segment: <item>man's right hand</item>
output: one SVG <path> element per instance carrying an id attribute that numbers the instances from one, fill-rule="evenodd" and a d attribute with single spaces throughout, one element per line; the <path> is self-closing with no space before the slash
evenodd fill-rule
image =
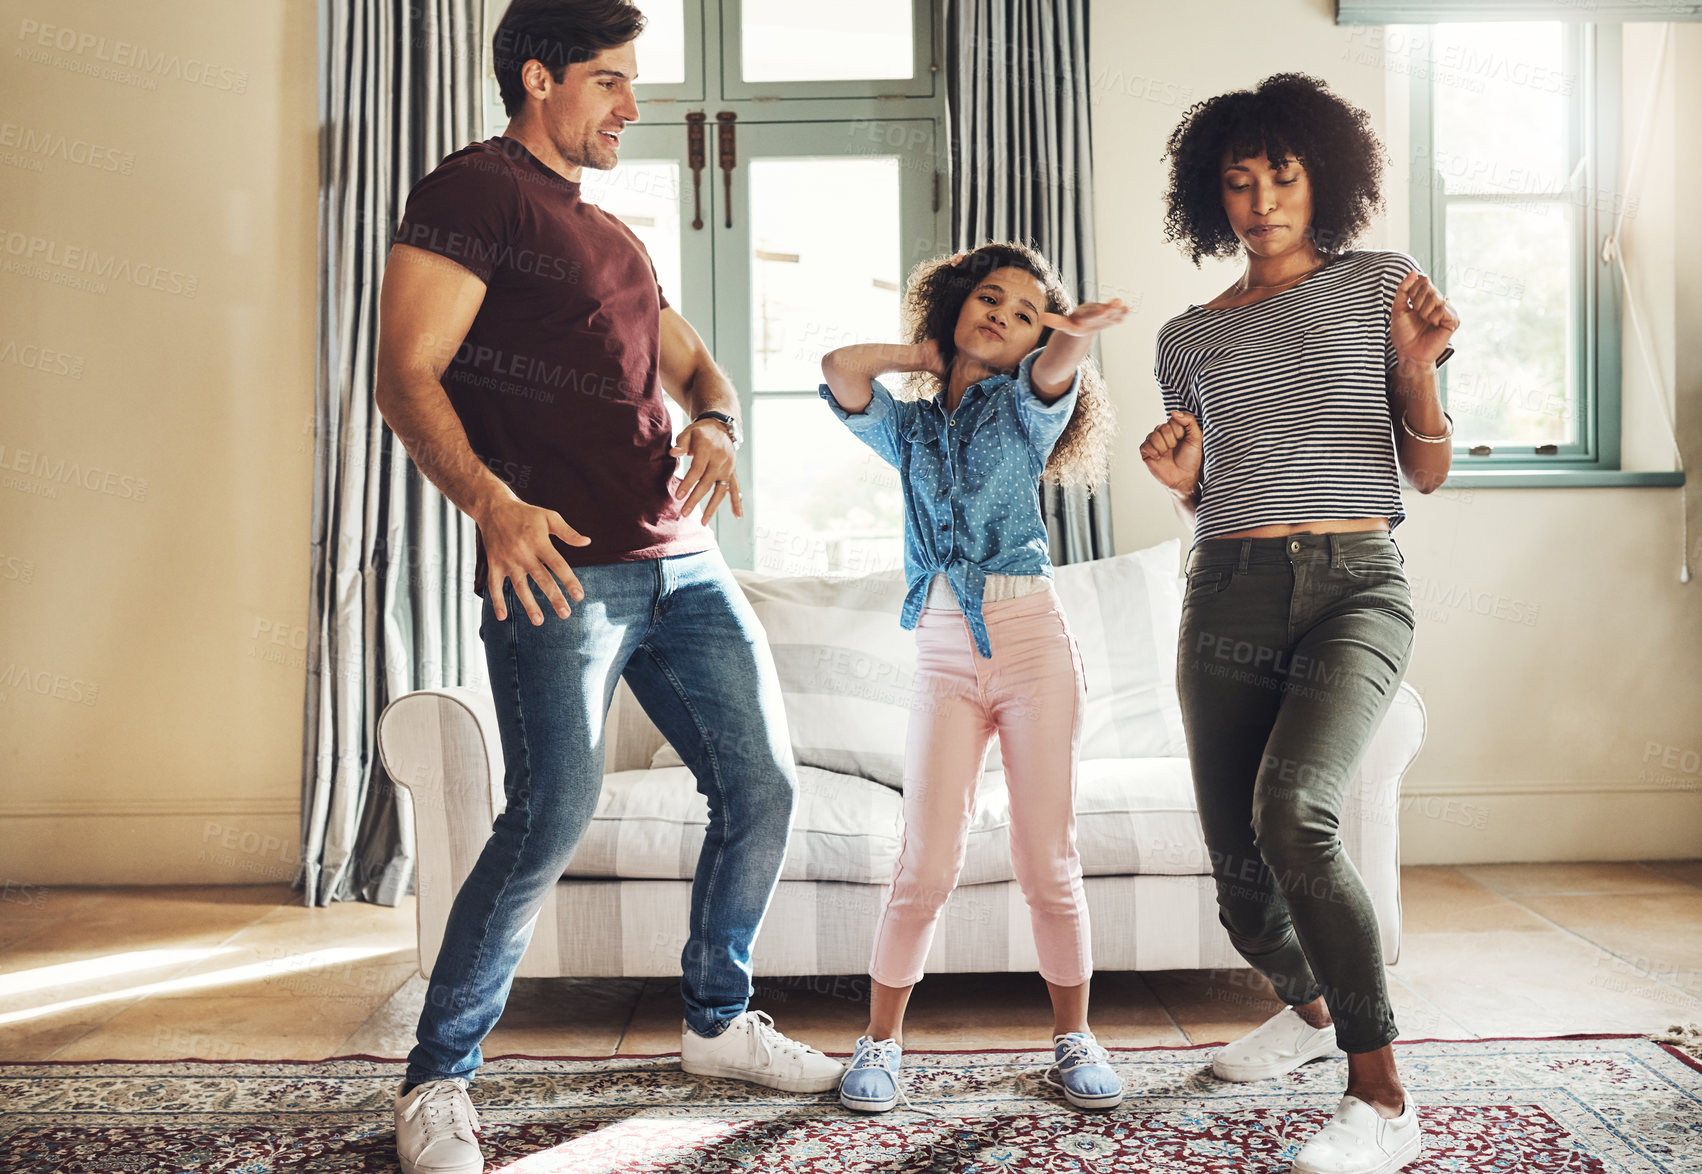
<path id="1" fill-rule="evenodd" d="M 543 615 L 532 594 L 527 578 L 536 583 L 551 601 L 559 617 L 566 618 L 571 610 L 562 592 L 563 585 L 576 603 L 584 598 L 584 591 L 572 570 L 550 541 L 552 534 L 572 546 L 584 546 L 592 541 L 569 526 L 558 512 L 511 498 L 492 504 L 474 518 L 484 543 L 488 566 L 487 587 L 498 621 L 507 619 L 502 586 L 505 579 L 512 582 L 518 599 L 534 625 L 543 624 Z"/>
<path id="2" fill-rule="evenodd" d="M 1187 412 L 1171 411 L 1169 419 L 1150 432 L 1138 449 L 1148 469 L 1166 488 L 1183 497 L 1192 497 L 1198 489 L 1203 456 L 1202 432 L 1194 416 Z"/>

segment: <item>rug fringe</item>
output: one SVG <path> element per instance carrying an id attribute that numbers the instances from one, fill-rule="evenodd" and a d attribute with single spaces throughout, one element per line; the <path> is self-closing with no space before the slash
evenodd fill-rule
<path id="1" fill-rule="evenodd" d="M 1702 1061 L 1702 1023 L 1672 1024 L 1665 1031 L 1652 1034 L 1648 1038 L 1655 1042 L 1673 1045 Z"/>

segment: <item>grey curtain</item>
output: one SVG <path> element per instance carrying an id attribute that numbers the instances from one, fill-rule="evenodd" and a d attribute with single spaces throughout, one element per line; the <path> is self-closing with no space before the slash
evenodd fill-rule
<path id="1" fill-rule="evenodd" d="M 948 128 L 951 150 L 954 249 L 965 249 L 991 238 L 1026 241 L 1053 262 L 1079 300 L 1093 300 L 1096 288 L 1088 62 L 1088 0 L 948 0 L 947 27 Z M 1044 486 L 1042 494 L 1054 564 L 1108 557 L 1113 552 L 1108 495 Z"/>
<path id="2" fill-rule="evenodd" d="M 415 689 L 483 680 L 472 591 L 473 526 L 417 470 L 374 408 L 373 383 L 379 289 L 390 236 L 411 185 L 452 151 L 481 136 L 482 18 L 480 0 L 319 0 L 320 195 L 315 457 L 307 685 L 305 697 L 300 869 L 295 880 L 310 906 L 355 898 L 392 906 L 411 889 L 414 871 L 411 809 L 376 757 L 376 718 L 390 699 Z"/>

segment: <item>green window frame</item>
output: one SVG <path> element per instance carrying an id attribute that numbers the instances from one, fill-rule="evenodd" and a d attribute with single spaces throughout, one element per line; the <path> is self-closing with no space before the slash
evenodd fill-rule
<path id="1" fill-rule="evenodd" d="M 1567 127 L 1571 157 L 1584 161 L 1580 178 L 1559 193 L 1448 193 L 1439 170 L 1412 177 L 1411 251 L 1445 293 L 1448 270 L 1447 214 L 1453 206 L 1573 202 L 1576 209 L 1570 243 L 1571 320 L 1567 323 L 1575 413 L 1572 436 L 1545 453 L 1531 446 L 1497 446 L 1487 455 L 1474 455 L 1465 443 L 1455 445 L 1456 468 L 1476 470 L 1617 470 L 1619 466 L 1620 344 L 1619 282 L 1612 263 L 1604 259 L 1603 243 L 1613 228 L 1612 209 L 1602 210 L 1595 195 L 1604 188 L 1600 177 L 1617 175 L 1620 72 L 1619 26 L 1564 25 L 1566 70 L 1578 81 L 1568 98 Z M 1437 155 L 1434 112 L 1436 38 L 1426 36 L 1427 68 L 1412 70 L 1411 112 L 1414 166 L 1433 168 Z M 1444 405 L 1448 399 L 1448 366 L 1439 371 Z"/>
<path id="2" fill-rule="evenodd" d="M 1465 443 L 1456 444 L 1448 485 L 1461 488 L 1655 486 L 1683 485 L 1682 471 L 1626 471 L 1621 468 L 1622 317 L 1620 275 L 1605 245 L 1615 226 L 1622 115 L 1622 40 L 1620 24 L 1573 21 L 1564 22 L 1567 69 L 1579 81 L 1571 93 L 1567 120 L 1572 157 L 1582 160 L 1581 174 L 1561 192 L 1550 195 L 1447 192 L 1437 171 L 1411 177 L 1410 251 L 1445 293 L 1448 270 L 1447 213 L 1453 205 L 1571 201 L 1576 211 L 1570 245 L 1571 317 L 1568 326 L 1574 417 L 1572 435 L 1556 446 L 1500 445 L 1478 455 Z M 1410 70 L 1410 127 L 1414 166 L 1435 167 L 1435 36 L 1426 36 L 1429 57 Z M 1403 6 L 1398 16 L 1445 20 L 1466 15 L 1436 4 Z M 1534 7 L 1527 13 L 1476 13 L 1480 19 L 1553 16 Z M 1448 400 L 1448 365 L 1439 372 L 1444 405 Z M 1340 15 L 1348 17 L 1350 4 L 1343 0 Z"/>

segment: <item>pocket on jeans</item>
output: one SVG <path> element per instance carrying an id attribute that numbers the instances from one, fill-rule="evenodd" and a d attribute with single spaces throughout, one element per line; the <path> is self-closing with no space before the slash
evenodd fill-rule
<path id="1" fill-rule="evenodd" d="M 1188 571 L 1184 597 L 1184 601 L 1217 594 L 1229 586 L 1233 578 L 1234 568 L 1227 566 L 1205 566 Z"/>
<path id="2" fill-rule="evenodd" d="M 1376 583 L 1396 579 L 1405 580 L 1403 563 L 1399 555 L 1392 550 L 1378 551 L 1342 556 L 1342 567 L 1347 576 L 1353 580 L 1368 583 Z"/>
<path id="3" fill-rule="evenodd" d="M 1409 583 L 1398 558 L 1379 556 L 1344 559 L 1341 581 L 1349 585 L 1349 594 L 1364 606 L 1393 610 L 1409 628 L 1416 628 L 1416 615 Z"/>

